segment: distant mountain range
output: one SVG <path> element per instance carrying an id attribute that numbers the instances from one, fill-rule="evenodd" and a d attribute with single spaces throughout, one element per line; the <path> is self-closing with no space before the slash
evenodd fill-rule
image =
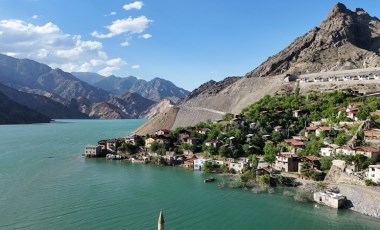
<path id="1" fill-rule="evenodd" d="M 302 74 L 319 73 L 356 69 L 380 67 L 380 20 L 376 17 L 371 16 L 360 7 L 353 11 L 347 9 L 345 5 L 338 3 L 333 8 L 322 23 L 305 34 L 297 38 L 285 49 L 270 57 L 258 67 L 241 77 L 229 77 L 220 82 L 210 81 L 202 85 L 189 94 L 188 97 L 175 106 L 172 113 L 168 112 L 160 114 L 161 118 L 152 119 L 152 125 L 148 123 L 140 128 L 141 133 L 151 133 L 160 128 L 153 123 L 157 120 L 166 120 L 164 128 L 174 128 L 182 126 L 190 126 L 202 121 L 220 119 L 222 113 L 240 113 L 242 109 L 268 95 L 284 92 L 292 92 L 296 84 L 292 82 L 285 82 L 284 79 L 287 74 L 298 76 Z M 360 82 L 359 87 L 380 88 L 380 84 Z M 331 89 L 338 89 L 337 84 L 330 83 L 321 88 L 325 91 L 331 84 Z M 175 114 L 174 118 L 169 126 L 168 114 Z M 313 88 L 309 90 L 321 90 L 317 85 Z M 352 85 L 341 86 L 351 88 Z M 305 86 L 304 91 L 308 90 Z"/>
<path id="2" fill-rule="evenodd" d="M 73 72 L 72 74 L 81 80 L 96 87 L 100 88 L 110 93 L 117 95 L 121 95 L 127 92 L 137 93 L 146 98 L 158 102 L 166 97 L 176 103 L 179 99 L 184 98 L 188 95 L 189 91 L 178 87 L 171 82 L 160 78 L 155 78 L 149 81 L 147 81 L 131 76 L 123 78 L 114 76 L 104 77 L 100 75 L 95 73 L 79 72 Z"/>
<path id="3" fill-rule="evenodd" d="M 102 85 L 108 85 L 108 91 L 119 92 L 117 96 L 101 88 L 94 86 L 79 79 L 73 75 L 58 69 L 53 69 L 48 66 L 29 59 L 17 59 L 6 55 L 0 54 L 0 91 L 3 97 L 7 99 L 7 106 L 15 103 L 15 108 L 21 104 L 20 110 L 25 107 L 30 110 L 52 119 L 92 118 L 113 119 L 139 118 L 149 108 L 160 102 L 161 98 L 170 98 L 174 100 L 178 100 L 178 96 L 185 97 L 188 92 L 175 86 L 171 82 L 161 79 L 157 79 L 147 82 L 138 79 L 139 83 L 132 83 L 131 88 L 126 85 L 127 81 L 115 77 L 109 78 L 102 77 L 95 74 L 87 73 L 80 73 L 81 76 L 88 75 L 87 81 L 93 84 L 103 81 Z M 112 90 L 111 83 L 106 83 L 108 79 L 119 79 L 119 82 L 124 82 L 122 86 L 139 92 L 133 92 L 118 90 L 116 88 Z M 7 123 L 6 115 L 4 113 L 0 119 L 4 119 L 2 123 Z M 156 99 L 152 100 L 144 97 L 143 95 Z M 95 76 L 92 82 L 90 76 Z M 33 123 L 31 120 L 26 123 Z M 21 118 L 19 123 L 23 123 Z M 38 118 L 35 122 L 40 122 Z"/>
<path id="4" fill-rule="evenodd" d="M 14 101 L 10 99 L 4 94 L 0 91 L 0 124 L 18 124 L 41 123 L 46 123 L 50 122 L 50 118 L 44 115 Z"/>

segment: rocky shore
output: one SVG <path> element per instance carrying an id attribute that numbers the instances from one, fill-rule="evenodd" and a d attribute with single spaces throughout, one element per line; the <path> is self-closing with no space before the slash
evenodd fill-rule
<path id="1" fill-rule="evenodd" d="M 380 219 L 380 187 L 370 187 L 357 185 L 345 184 L 336 184 L 335 186 L 339 188 L 342 195 L 346 196 L 348 201 L 347 204 L 347 208 L 354 211 L 358 212 L 362 214 Z"/>

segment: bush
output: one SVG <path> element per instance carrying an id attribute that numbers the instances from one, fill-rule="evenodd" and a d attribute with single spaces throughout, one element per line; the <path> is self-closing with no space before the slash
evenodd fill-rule
<path id="1" fill-rule="evenodd" d="M 367 179 L 364 181 L 366 186 L 377 186 L 378 184 L 373 181 L 369 179 Z"/>

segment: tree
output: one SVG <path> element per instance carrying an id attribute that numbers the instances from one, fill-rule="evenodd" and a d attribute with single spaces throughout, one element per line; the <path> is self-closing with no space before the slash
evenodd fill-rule
<path id="1" fill-rule="evenodd" d="M 154 143 L 151 143 L 150 147 L 151 151 L 155 152 L 159 149 L 160 145 L 160 144 L 156 142 L 152 142 Z"/>
<path id="2" fill-rule="evenodd" d="M 233 119 L 233 114 L 231 113 L 227 113 L 223 116 L 223 120 L 228 121 L 229 121 Z"/>
<path id="3" fill-rule="evenodd" d="M 252 168 L 254 169 L 257 169 L 259 161 L 259 158 L 254 154 L 252 154 L 248 156 L 249 162 L 253 163 L 252 164 Z"/>
<path id="4" fill-rule="evenodd" d="M 264 160 L 270 164 L 272 164 L 274 163 L 276 158 L 276 154 L 278 153 L 278 149 L 272 144 L 267 144 L 266 146 L 265 144 L 264 151 Z"/>
<path id="5" fill-rule="evenodd" d="M 282 136 L 280 132 L 276 131 L 273 131 L 271 135 L 272 139 L 274 143 L 278 143 L 282 140 Z"/>
<path id="6" fill-rule="evenodd" d="M 348 140 L 348 135 L 344 132 L 346 131 L 343 131 L 339 133 L 335 139 L 334 143 L 338 145 L 342 145 L 346 144 L 346 143 Z"/>
<path id="7" fill-rule="evenodd" d="M 320 160 L 321 165 L 321 169 L 324 170 L 328 170 L 330 169 L 332 165 L 333 157 L 322 157 Z"/>

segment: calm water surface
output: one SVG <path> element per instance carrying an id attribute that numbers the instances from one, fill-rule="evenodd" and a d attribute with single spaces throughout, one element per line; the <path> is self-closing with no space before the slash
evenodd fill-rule
<path id="1" fill-rule="evenodd" d="M 202 179 L 208 176 L 200 172 L 195 172 L 178 168 L 162 167 L 92 159 L 85 159 L 80 156 L 86 144 L 95 144 L 98 139 L 126 136 L 146 120 L 117 120 L 111 121 L 95 120 L 60 120 L 57 122 L 48 124 L 0 126 L 0 229 L 157 229 L 157 219 L 159 211 L 163 207 L 167 229 L 319 229 L 380 229 L 380 221 L 349 211 L 339 211 L 325 207 L 293 202 L 293 198 L 282 195 L 281 190 L 271 194 L 255 194 L 251 192 L 217 187 L 216 183 L 204 184 Z"/>

